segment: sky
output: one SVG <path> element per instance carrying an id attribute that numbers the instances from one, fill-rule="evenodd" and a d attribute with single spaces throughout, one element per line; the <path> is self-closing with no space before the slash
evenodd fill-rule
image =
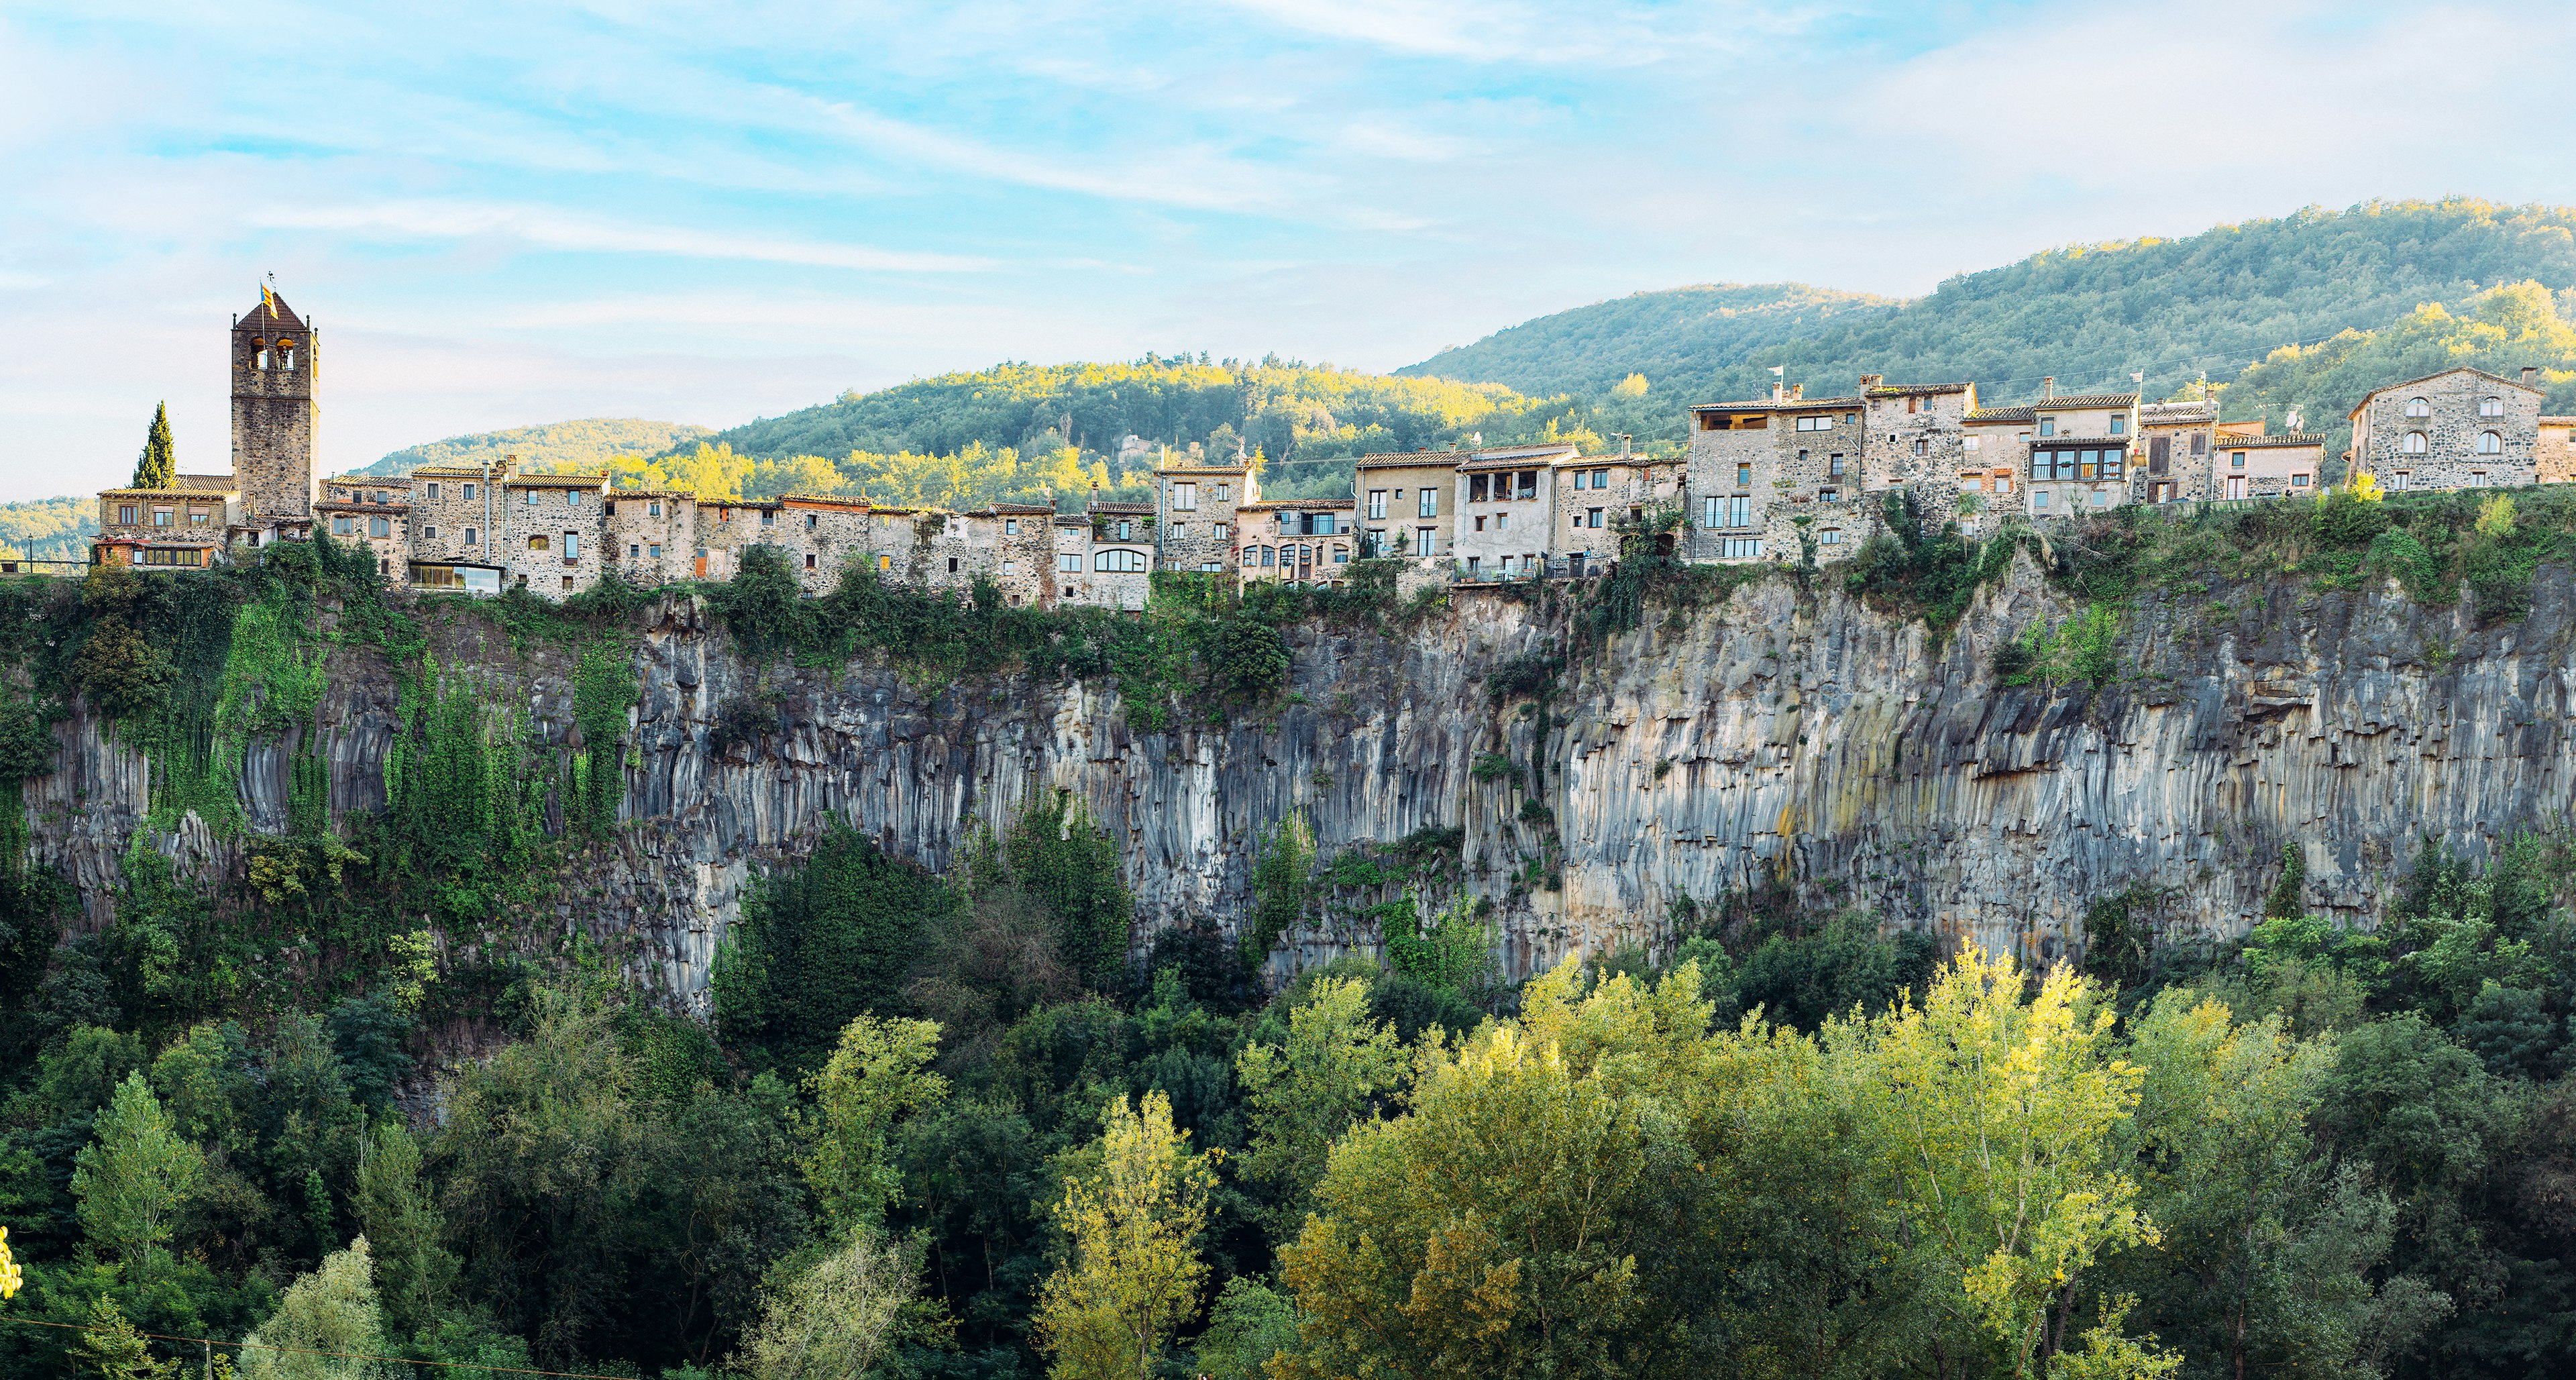
<path id="1" fill-rule="evenodd" d="M 1210 0 L 1179 6 L 1052 0 L 590 5 L 12 0 L 0 7 L 0 294 L 21 343 L 0 387 L 12 451 L 0 470 L 0 501 L 122 483 L 157 401 L 168 401 L 183 470 L 223 470 L 228 440 L 224 338 L 266 273 L 320 331 L 321 459 L 332 472 L 438 437 L 580 417 L 632 416 L 724 426 L 955 368 L 1194 351 L 1391 369 L 1548 311 L 1684 283 L 1797 281 L 1897 295 L 2063 244 L 2174 234 L 2321 205 L 2462 193 L 2504 201 L 2576 202 L 2576 5 L 2326 3 L 1529 3 L 1525 0 Z"/>

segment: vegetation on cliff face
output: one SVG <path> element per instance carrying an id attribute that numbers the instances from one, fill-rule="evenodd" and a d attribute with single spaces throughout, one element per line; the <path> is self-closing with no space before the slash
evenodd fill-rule
<path id="1" fill-rule="evenodd" d="M 845 829 L 766 881 L 719 964 L 712 1024 L 671 1017 L 556 913 L 596 903 L 567 862 L 612 833 L 643 592 L 611 584 L 568 606 L 390 600 L 363 558 L 325 541 L 238 571 L 0 583 L 1 757 L 15 781 L 50 770 L 45 725 L 85 703 L 153 762 L 158 829 L 185 808 L 249 850 L 244 875 L 205 887 L 139 840 L 110 926 L 63 936 L 73 897 L 13 839 L 0 874 L 0 1214 L 28 1283 L 0 1312 L 99 1331 L 0 1326 L 0 1368 L 141 1377 L 202 1353 L 141 1334 L 350 1350 L 448 1366 L 648 1375 L 1354 1374 L 2504 1376 L 2544 1369 L 2576 1322 L 2563 1185 L 2573 1180 L 2576 850 L 2564 835 L 2520 837 L 2482 872 L 2427 844 L 2388 920 L 2366 934 L 2312 916 L 2295 868 L 2252 879 L 2270 917 L 2236 943 L 2175 930 L 2160 892 L 2132 885 L 2093 908 L 2083 968 L 2033 972 L 1767 889 L 1678 908 L 1670 951 L 1606 953 L 1513 987 L 1494 982 L 1484 914 L 1460 900 L 1459 839 L 1443 830 L 1322 856 L 1292 822 L 1261 851 L 1258 927 L 1383 939 L 1389 964 L 1349 958 L 1264 990 L 1260 946 L 1184 926 L 1133 952 L 1115 839 L 1051 796 L 934 877 Z M 705 596 L 759 662 L 878 656 L 938 687 L 1064 672 L 1117 679 L 1134 715 L 1259 715 L 1291 690 L 1283 624 L 1394 626 L 1413 615 L 1380 580 L 1330 594 L 1165 580 L 1146 619 L 1016 610 L 854 580 L 817 601 L 757 560 Z M 2552 499 L 2343 496 L 2167 523 L 2152 513 L 1977 545 L 1904 527 L 1852 578 L 1865 596 L 1937 622 L 2016 550 L 2104 609 L 2226 570 L 2358 581 L 2406 534 L 2440 583 L 2559 557 L 2570 525 Z M 389 667 L 402 685 L 384 811 L 331 824 L 317 767 L 327 654 Z M 1632 586 L 1559 613 L 1570 643 L 1496 667 L 1492 705 L 1544 714 L 1559 677 L 1656 609 L 1723 592 L 1656 559 L 1652 523 L 1623 534 Z M 280 833 L 253 835 L 233 776 L 253 746 L 282 748 Z M 570 688 L 569 719 L 534 723 L 490 679 L 517 658 Z M 749 748 L 782 711 L 754 695 L 714 727 Z M 1488 788 L 1508 792 L 1544 768 L 1497 752 Z M 238 1370 L 288 1369 L 251 1347 Z"/>

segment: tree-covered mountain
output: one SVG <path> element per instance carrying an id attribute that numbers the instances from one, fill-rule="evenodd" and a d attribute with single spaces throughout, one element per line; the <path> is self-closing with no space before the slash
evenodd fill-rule
<path id="1" fill-rule="evenodd" d="M 1640 434 L 1679 436 L 1678 404 L 1761 395 L 1776 365 L 1815 394 L 1848 390 L 1863 371 L 1905 379 L 1975 379 L 1990 399 L 2009 400 L 2036 394 L 2045 375 L 2069 389 L 2124 385 L 2139 372 L 2150 396 L 2165 396 L 2203 373 L 2222 382 L 2282 347 L 2390 325 L 2428 301 L 2458 310 L 2487 288 L 2533 279 L 2555 292 L 2576 286 L 2576 209 L 2461 200 L 2368 202 L 2340 212 L 2311 208 L 2284 218 L 2223 225 L 2192 237 L 2078 245 L 2039 253 L 2012 265 L 1946 279 L 1931 295 L 1899 303 L 1831 296 L 1806 287 L 1686 288 L 1643 294 L 1543 317 L 1397 372 L 1505 384 L 1530 394 L 1572 393 L 1599 400 L 1616 381 L 1642 374 L 1658 403 L 1635 418 Z"/>
<path id="2" fill-rule="evenodd" d="M 1168 448 L 1185 453 L 1193 444 L 1210 457 L 1257 451 L 1272 464 L 1270 488 L 1284 492 L 1346 481 L 1351 456 L 1455 441 L 1494 442 L 1539 437 L 1576 424 L 1565 411 L 1495 384 L 1388 376 L 1267 358 L 1258 362 L 1147 356 L 1134 362 L 1038 366 L 1011 362 L 973 373 L 953 373 L 866 393 L 848 392 L 831 403 L 736 427 L 704 439 L 753 459 L 960 454 L 975 446 L 1039 457 L 1073 446 L 1109 462 L 1113 476 L 1125 477 Z"/>
<path id="3" fill-rule="evenodd" d="M 0 504 L 0 551 L 16 557 L 42 559 L 87 559 L 89 541 L 98 535 L 97 501 L 87 495 Z"/>
<path id="4" fill-rule="evenodd" d="M 591 418 L 457 436 L 393 452 L 355 474 L 390 477 L 405 475 L 421 465 L 498 463 L 504 455 L 516 455 L 523 468 L 537 470 L 592 469 L 619 455 L 658 454 L 692 445 L 710 429 L 697 425 L 618 418 Z"/>

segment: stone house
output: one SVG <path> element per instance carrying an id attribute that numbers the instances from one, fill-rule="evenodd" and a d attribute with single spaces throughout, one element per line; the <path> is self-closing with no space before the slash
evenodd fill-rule
<path id="1" fill-rule="evenodd" d="M 501 487 L 516 469 L 506 463 L 501 466 L 426 466 L 415 469 L 411 477 L 411 530 L 408 583 L 419 587 L 491 594 L 500 592 L 504 569 L 497 532 L 506 512 Z"/>
<path id="2" fill-rule="evenodd" d="M 409 479 L 344 476 L 325 482 L 313 507 L 316 529 L 336 541 L 362 543 L 374 558 L 381 576 L 394 585 L 408 584 L 412 554 Z"/>
<path id="3" fill-rule="evenodd" d="M 281 522 L 300 532 L 309 521 L 317 493 L 314 461 L 318 432 L 318 334 L 272 291 L 263 289 L 263 301 L 249 313 L 233 318 L 229 343 L 232 483 L 239 488 L 253 524 L 275 531 Z M 251 535 L 257 545 L 264 532 Z"/>
<path id="4" fill-rule="evenodd" d="M 2537 483 L 2560 483 L 2576 481 L 2576 416 L 2544 416 L 2538 419 L 2539 431 L 2535 448 L 2535 471 Z"/>
<path id="5" fill-rule="evenodd" d="M 1689 455 L 1690 493 L 1699 503 L 1687 560 L 1799 560 L 1806 542 L 1813 541 L 1819 562 L 1853 554 L 1875 522 L 1862 496 L 1867 430 L 1863 423 L 1867 400 L 1859 396 L 1805 400 L 1802 386 L 1775 386 L 1770 400 L 1694 406 Z"/>
<path id="6" fill-rule="evenodd" d="M 602 566 L 600 535 L 606 490 L 603 476 L 575 474 L 541 474 L 513 471 L 502 477 L 496 513 L 498 532 L 487 534 L 505 586 L 515 585 L 558 599 L 590 587 Z"/>
<path id="7" fill-rule="evenodd" d="M 1571 444 L 1478 449 L 1457 466 L 1452 478 L 1453 533 L 1452 554 L 1465 579 L 1512 578 L 1542 572 L 1547 556 L 1557 548 L 1558 496 L 1558 464 L 1579 454 Z"/>
<path id="8" fill-rule="evenodd" d="M 1598 573 L 1619 555 L 1618 523 L 1643 519 L 1650 510 L 1679 509 L 1687 497 L 1688 475 L 1680 459 L 1655 460 L 1625 453 L 1615 456 L 1563 456 L 1553 464 L 1557 511 L 1551 519 L 1549 556 L 1563 563 L 1570 576 Z"/>
<path id="9" fill-rule="evenodd" d="M 1354 521 L 1357 505 L 1353 499 L 1268 500 L 1239 506 L 1235 568 L 1241 580 L 1332 584 L 1346 578 L 1349 565 L 1358 553 L 1361 533 Z"/>
<path id="10" fill-rule="evenodd" d="M 2032 419 L 2026 443 L 2025 512 L 2035 519 L 2104 512 L 2130 502 L 2130 452 L 2138 440 L 2138 393 L 2055 395 L 2051 379 L 2042 397 L 2030 406 Z"/>
<path id="11" fill-rule="evenodd" d="M 98 493 L 98 536 L 91 545 L 93 561 L 152 570 L 200 568 L 220 562 L 229 544 L 255 529 L 245 496 L 228 476 L 178 475 L 170 488 L 116 488 Z"/>
<path id="12" fill-rule="evenodd" d="M 606 494 L 601 503 L 601 544 L 603 562 L 613 563 L 625 580 L 648 588 L 672 581 L 695 578 L 702 574 L 695 523 L 698 508 L 693 494 L 685 490 L 617 490 Z"/>
<path id="13" fill-rule="evenodd" d="M 2213 439 L 2219 426 L 2219 405 L 2210 399 L 2141 404 L 2137 412 L 2139 440 L 2130 469 L 2131 500 L 2151 504 L 2199 501 L 2215 496 L 2212 480 Z"/>
<path id="14" fill-rule="evenodd" d="M 2318 475 L 2324 456 L 2323 437 L 2297 433 L 2270 435 L 2256 433 L 2217 436 L 2215 458 L 2220 498 L 2229 499 L 2308 497 L 2317 493 Z"/>
<path id="15" fill-rule="evenodd" d="M 1142 611 L 1150 591 L 1153 555 L 1150 519 L 1154 504 L 1099 503 L 1083 513 L 1057 515 L 1049 519 L 1055 568 L 1045 602 L 1052 605 L 1093 605 L 1129 611 Z"/>
<path id="16" fill-rule="evenodd" d="M 2519 382 L 2473 368 L 2460 367 L 2390 385 L 2368 395 L 2351 411 L 2352 447 L 2347 456 L 2353 469 L 2374 474 L 2387 490 L 2527 486 L 2536 481 L 2542 393 L 2533 368 L 2524 368 Z"/>
<path id="17" fill-rule="evenodd" d="M 1155 470 L 1157 541 L 1162 570 L 1215 572 L 1233 567 L 1240 506 L 1259 501 L 1258 474 L 1247 464 L 1167 466 Z"/>
<path id="18" fill-rule="evenodd" d="M 1856 487 L 1875 511 L 1887 492 L 1913 490 L 1924 522 L 1933 529 L 1957 516 L 1964 487 L 1956 482 L 1968 467 L 1966 418 L 1979 409 L 1974 382 L 1887 385 L 1880 375 L 1862 375 L 1859 382 L 1866 405 L 1862 482 Z"/>
<path id="19" fill-rule="evenodd" d="M 1447 556 L 1454 544 L 1451 522 L 1455 513 L 1456 471 L 1462 457 L 1458 452 L 1422 451 L 1363 455 L 1354 463 L 1354 492 L 1364 551 L 1374 555 L 1399 555 L 1424 558 Z"/>

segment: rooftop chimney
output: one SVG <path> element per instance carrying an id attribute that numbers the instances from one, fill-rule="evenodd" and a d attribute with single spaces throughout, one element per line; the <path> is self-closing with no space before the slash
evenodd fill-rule
<path id="1" fill-rule="evenodd" d="M 1884 376 L 1879 374 L 1861 374 L 1858 380 L 1860 388 L 1866 389 L 1880 385 L 1884 381 Z"/>
<path id="2" fill-rule="evenodd" d="M 1772 400 L 1775 404 L 1784 401 L 1786 397 L 1786 384 L 1776 379 L 1772 391 Z"/>
<path id="3" fill-rule="evenodd" d="M 2526 387 L 2537 388 L 2537 381 L 2538 367 L 2531 365 L 2525 365 L 2520 368 L 2520 382 Z"/>
<path id="4" fill-rule="evenodd" d="M 1622 443 L 1620 455 L 1623 460 L 1628 459 L 1631 455 L 1632 435 L 1623 433 L 1620 438 Z"/>
<path id="5" fill-rule="evenodd" d="M 1803 400 L 1803 383 L 1790 385 L 1790 396 L 1792 400 Z"/>
<path id="6" fill-rule="evenodd" d="M 2043 378 L 2043 401 L 2052 400 L 2054 396 L 2054 379 L 2052 375 Z"/>

